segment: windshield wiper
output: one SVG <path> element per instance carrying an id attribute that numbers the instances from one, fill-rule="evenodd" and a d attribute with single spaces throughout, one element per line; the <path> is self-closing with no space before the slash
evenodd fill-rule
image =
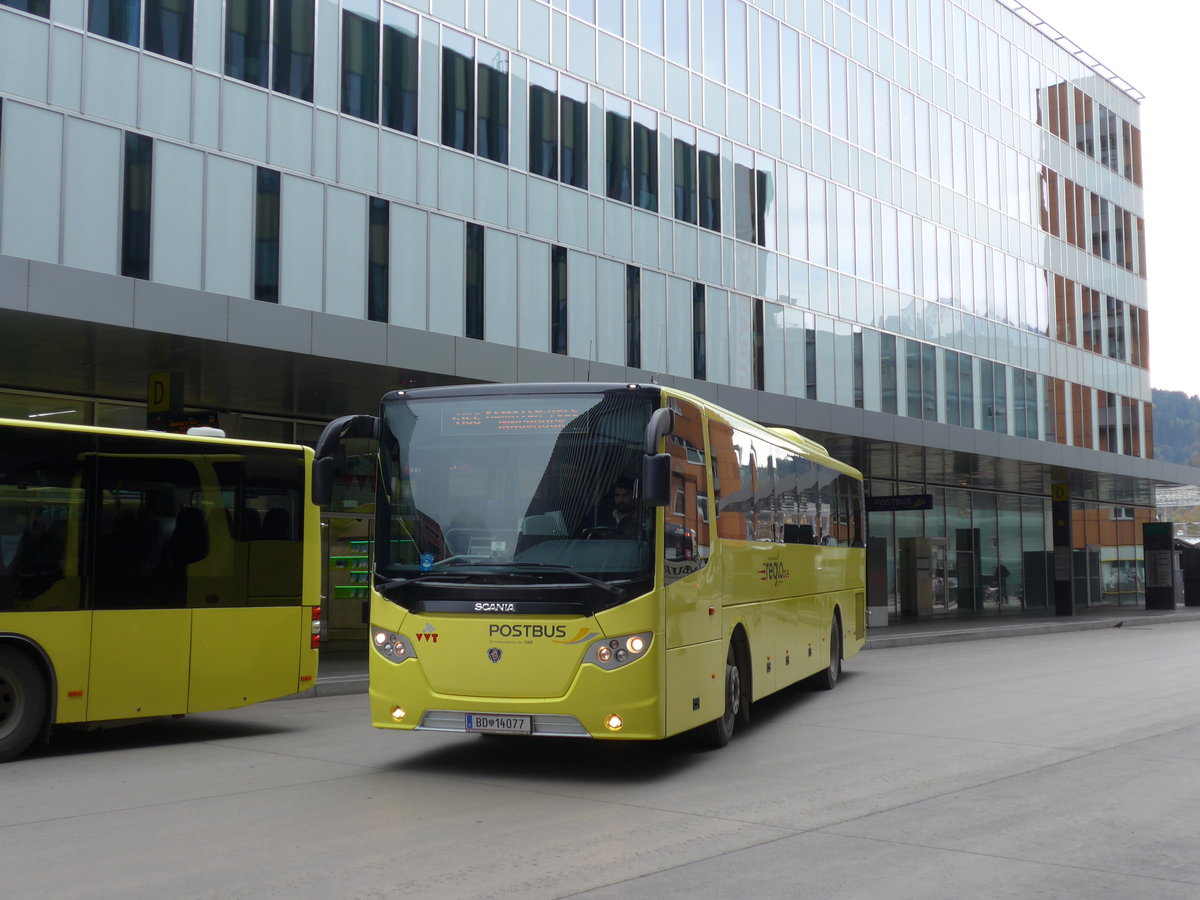
<path id="1" fill-rule="evenodd" d="M 578 571 L 571 566 L 547 563 L 533 562 L 512 562 L 504 564 L 505 566 L 519 569 L 532 568 L 550 572 L 568 574 L 580 580 L 598 587 L 613 594 L 622 599 L 626 596 L 627 591 L 610 583 Z"/>

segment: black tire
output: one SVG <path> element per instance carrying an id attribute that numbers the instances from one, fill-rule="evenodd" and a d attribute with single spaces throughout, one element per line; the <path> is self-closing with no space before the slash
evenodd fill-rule
<path id="1" fill-rule="evenodd" d="M 743 708 L 746 702 L 743 673 L 738 655 L 732 643 L 727 652 L 725 687 L 725 708 L 722 716 L 699 729 L 699 736 L 703 745 L 711 749 L 718 749 L 727 745 L 732 738 L 738 719 L 746 720 L 748 711 Z"/>
<path id="2" fill-rule="evenodd" d="M 11 647 L 0 647 L 0 762 L 6 762 L 22 754 L 36 738 L 44 725 L 48 710 L 46 682 L 40 671 L 27 655 Z"/>
<path id="3" fill-rule="evenodd" d="M 826 669 L 814 676 L 813 686 L 819 690 L 832 690 L 836 685 L 841 673 L 842 665 L 842 644 L 838 618 L 835 616 L 831 626 L 830 641 L 830 660 Z"/>

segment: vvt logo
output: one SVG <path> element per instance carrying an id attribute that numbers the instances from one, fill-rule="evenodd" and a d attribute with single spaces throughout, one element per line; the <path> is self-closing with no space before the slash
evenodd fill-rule
<path id="1" fill-rule="evenodd" d="M 423 631 L 416 634 L 416 642 L 423 642 L 437 643 L 439 637 L 438 633 L 431 624 L 427 623 Z"/>

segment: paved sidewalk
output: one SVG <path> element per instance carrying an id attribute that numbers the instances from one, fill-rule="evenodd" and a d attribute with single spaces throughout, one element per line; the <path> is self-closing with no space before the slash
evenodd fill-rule
<path id="1" fill-rule="evenodd" d="M 889 625 L 868 630 L 866 649 L 872 649 L 960 641 L 976 640 L 1103 628 L 1139 626 L 1174 621 L 1200 621 L 1200 607 L 1179 607 L 1174 610 L 1146 610 L 1141 607 L 1111 607 L 1077 609 L 1075 616 L 1059 617 L 1049 614 L 1013 614 L 893 620 Z"/>
<path id="2" fill-rule="evenodd" d="M 1200 607 L 1179 607 L 1175 610 L 1153 611 L 1131 607 L 1103 607 L 1084 609 L 1069 617 L 1033 614 L 1014 614 L 893 620 L 888 625 L 869 629 L 865 649 L 871 649 L 999 638 L 1116 627 L 1132 627 L 1176 621 L 1200 621 Z M 339 652 L 322 655 L 315 689 L 292 697 L 316 697 L 362 693 L 368 690 L 367 658 L 365 649 L 362 653 Z"/>

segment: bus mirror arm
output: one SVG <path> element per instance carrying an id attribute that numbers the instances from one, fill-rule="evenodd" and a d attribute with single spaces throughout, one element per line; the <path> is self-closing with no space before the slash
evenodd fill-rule
<path id="1" fill-rule="evenodd" d="M 316 445 L 312 489 L 313 502 L 319 506 L 328 506 L 331 502 L 338 452 L 344 439 L 365 438 L 378 440 L 379 426 L 379 417 L 367 415 L 351 415 L 338 418 L 330 422 L 323 431 Z"/>
<path id="2" fill-rule="evenodd" d="M 643 456 L 643 466 L 641 490 L 643 503 L 647 506 L 654 507 L 666 506 L 670 498 L 672 457 L 668 452 Z"/>

